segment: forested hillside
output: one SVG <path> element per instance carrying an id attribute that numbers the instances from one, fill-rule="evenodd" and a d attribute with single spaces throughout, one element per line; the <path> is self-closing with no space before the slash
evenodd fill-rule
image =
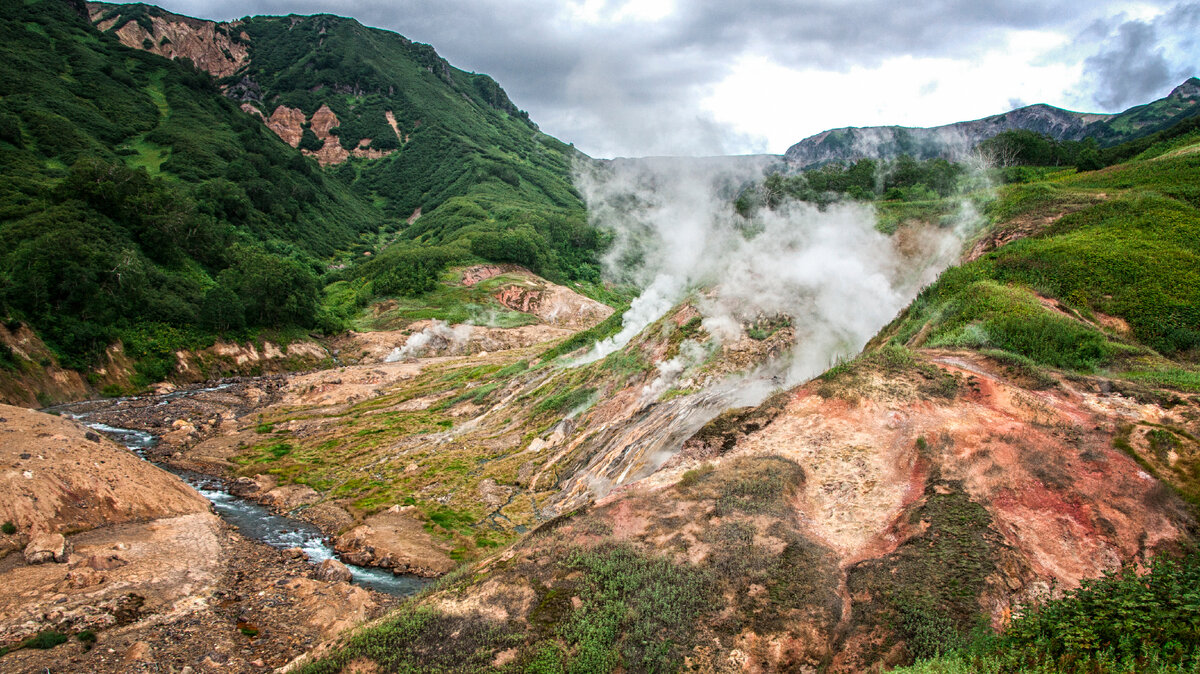
<path id="1" fill-rule="evenodd" d="M 521 263 L 549 277 L 595 279 L 602 236 L 585 222 L 582 203 L 569 182 L 575 150 L 539 132 L 491 78 L 451 68 L 431 47 L 339 17 L 261 17 L 238 22 L 237 29 L 177 16 L 146 5 L 100 6 L 62 0 L 39 0 L 7 7 L 0 19 L 0 172 L 0 314 L 12 330 L 28 324 L 66 367 L 84 371 L 96 366 L 104 348 L 119 341 L 139 368 L 139 386 L 170 375 L 174 349 L 204 347 L 223 334 L 245 339 L 266 330 L 300 336 L 300 330 L 337 331 L 372 297 L 421 296 L 452 261 L 486 260 Z M 353 289 L 328 300 L 322 288 L 341 281 Z M 198 52 L 198 31 L 213 41 Z M 6 367 L 21 369 L 19 359 L 5 358 Z"/>
<path id="2" fill-rule="evenodd" d="M 0 314 L 31 323 L 70 367 L 84 367 L 99 350 L 118 339 L 135 342 L 146 333 L 176 332 L 173 343 L 204 332 L 251 326 L 316 326 L 320 263 L 384 221 L 376 208 L 284 143 L 218 93 L 210 76 L 187 65 L 127 48 L 90 27 L 80 5 L 44 0 L 8 6 L 0 18 L 3 56 L 0 60 L 0 256 Z"/>
<path id="3" fill-rule="evenodd" d="M 385 240 L 452 247 L 424 255 L 426 266 L 438 266 L 440 259 L 473 253 L 488 260 L 518 262 L 553 278 L 595 278 L 594 256 L 600 241 L 584 220 L 582 201 L 570 183 L 571 164 L 580 154 L 562 142 L 539 132 L 526 113 L 517 109 L 500 86 L 488 76 L 452 68 L 430 45 L 415 43 L 393 32 L 366 27 L 352 19 L 328 15 L 247 18 L 227 24 L 200 22 L 150 6 L 92 4 L 94 22 L 107 33 L 119 36 L 126 44 L 167 53 L 168 32 L 195 32 L 194 23 L 211 25 L 247 56 L 235 62 L 223 57 L 229 47 L 209 46 L 203 56 L 217 73 L 225 73 L 218 85 L 293 145 L 319 158 L 322 164 L 402 225 Z"/>

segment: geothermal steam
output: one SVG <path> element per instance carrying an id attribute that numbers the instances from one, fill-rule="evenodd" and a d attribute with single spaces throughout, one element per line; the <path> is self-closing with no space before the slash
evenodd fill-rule
<path id="1" fill-rule="evenodd" d="M 623 329 L 613 337 L 598 343 L 582 361 L 587 362 L 610 354 L 697 289 L 713 289 L 694 300 L 704 317 L 703 327 L 720 342 L 741 338 L 744 325 L 763 318 L 788 317 L 797 334 L 783 383 L 789 386 L 815 376 L 838 360 L 853 355 L 959 255 L 962 238 L 978 219 L 966 201 L 956 221 L 943 227 L 907 228 L 892 237 L 876 231 L 876 213 L 870 204 L 850 202 L 832 204 L 824 209 L 799 201 L 743 219 L 731 206 L 739 189 L 763 177 L 762 166 L 711 163 L 685 159 L 652 159 L 616 162 L 579 171 L 576 182 L 584 196 L 595 225 L 614 232 L 614 245 L 605 260 L 607 276 L 645 288 L 624 316 Z M 687 364 L 704 360 L 699 353 L 688 353 L 681 362 L 659 363 L 660 379 L 677 377 Z M 663 390 L 660 384 L 652 383 L 648 389 Z"/>
<path id="2" fill-rule="evenodd" d="M 462 324 L 452 327 L 443 321 L 434 319 L 431 324 L 420 332 L 410 335 L 403 347 L 395 347 L 384 360 L 385 363 L 399 362 L 411 358 L 417 358 L 430 349 L 457 351 L 462 349 L 470 339 L 473 327 L 469 324 Z"/>
<path id="3" fill-rule="evenodd" d="M 576 363 L 593 361 L 615 351 L 688 297 L 703 315 L 702 326 L 713 338 L 704 344 L 685 340 L 676 357 L 656 364 L 656 377 L 642 389 L 642 405 L 648 405 L 673 386 L 694 387 L 688 373 L 723 344 L 744 338 L 744 326 L 764 319 L 789 318 L 797 337 L 789 355 L 707 386 L 702 392 L 657 404 L 635 425 L 599 437 L 590 466 L 567 483 L 559 507 L 568 507 L 588 493 L 595 499 L 614 487 L 653 473 L 698 429 L 729 406 L 757 405 L 774 390 L 808 380 L 841 359 L 853 356 L 927 284 L 958 257 L 963 239 L 975 226 L 979 217 L 965 200 L 955 221 L 942 226 L 906 227 L 890 237 L 876 230 L 876 213 L 870 204 L 845 202 L 822 209 L 798 202 L 744 219 L 731 206 L 740 190 L 764 177 L 762 163 L 681 159 L 622 160 L 579 168 L 575 183 L 585 197 L 593 223 L 614 233 L 614 245 L 605 259 L 607 277 L 644 288 L 624 316 L 620 333 L 599 343 Z"/>

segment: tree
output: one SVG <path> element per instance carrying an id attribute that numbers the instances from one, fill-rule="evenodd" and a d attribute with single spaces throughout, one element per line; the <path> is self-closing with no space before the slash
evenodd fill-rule
<path id="1" fill-rule="evenodd" d="M 206 328 L 223 333 L 241 329 L 245 327 L 245 308 L 237 294 L 223 285 L 218 284 L 207 291 L 200 308 L 200 321 Z"/>

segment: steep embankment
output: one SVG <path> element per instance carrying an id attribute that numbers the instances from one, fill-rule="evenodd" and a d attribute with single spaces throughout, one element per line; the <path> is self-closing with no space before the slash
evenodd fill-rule
<path id="1" fill-rule="evenodd" d="M 387 652 L 386 662 L 434 667 L 455 661 L 480 670 L 497 667 L 520 671 L 537 663 L 609 669 L 617 663 L 767 671 L 826 666 L 835 671 L 861 671 L 874 663 L 895 663 L 967 634 L 981 615 L 1002 626 L 1015 605 L 1054 585 L 1068 587 L 1126 560 L 1189 541 L 1197 524 L 1184 503 L 1111 443 L 1117 428 L 1128 422 L 1192 428 L 1197 405 L 1167 410 L 1098 391 L 1094 382 L 1057 381 L 1054 390 L 1030 391 L 995 362 L 968 353 L 885 350 L 753 410 L 725 416 L 696 437 L 666 468 L 567 517 L 558 518 L 393 620 L 366 630 L 332 662 L 352 663 L 403 630 L 405 641 Z M 435 635 L 451 631 L 474 635 L 447 651 Z"/>
<path id="2" fill-rule="evenodd" d="M 346 583 L 322 581 L 307 561 L 244 539 L 210 512 L 209 502 L 184 482 L 75 421 L 0 404 L 0 485 L 5 495 L 0 511 L 6 529 L 0 537 L 0 643 L 4 672 L 34 672 L 63 668 L 73 671 L 158 671 L 164 666 L 222 666 L 230 671 L 255 671 L 283 664 L 298 652 L 376 614 L 392 600 Z"/>

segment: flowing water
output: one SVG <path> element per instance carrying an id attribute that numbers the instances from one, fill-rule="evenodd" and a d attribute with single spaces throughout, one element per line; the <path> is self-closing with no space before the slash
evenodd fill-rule
<path id="1" fill-rule="evenodd" d="M 326 559 L 335 558 L 335 553 L 322 532 L 310 523 L 274 513 L 258 503 L 231 494 L 214 478 L 199 473 L 173 469 L 167 465 L 156 463 L 159 467 L 178 475 L 211 502 L 216 513 L 239 530 L 242 535 L 281 549 L 301 548 L 312 563 L 318 564 Z M 413 575 L 394 575 L 389 570 L 345 564 L 352 574 L 352 582 L 370 589 L 398 596 L 412 595 L 430 581 Z M 158 442 L 153 434 L 143 431 L 115 427 L 87 420 L 87 414 L 72 414 L 63 412 L 89 427 L 105 434 L 124 445 L 143 459 L 147 459 L 146 451 Z M 178 397 L 179 391 L 168 395 Z"/>

